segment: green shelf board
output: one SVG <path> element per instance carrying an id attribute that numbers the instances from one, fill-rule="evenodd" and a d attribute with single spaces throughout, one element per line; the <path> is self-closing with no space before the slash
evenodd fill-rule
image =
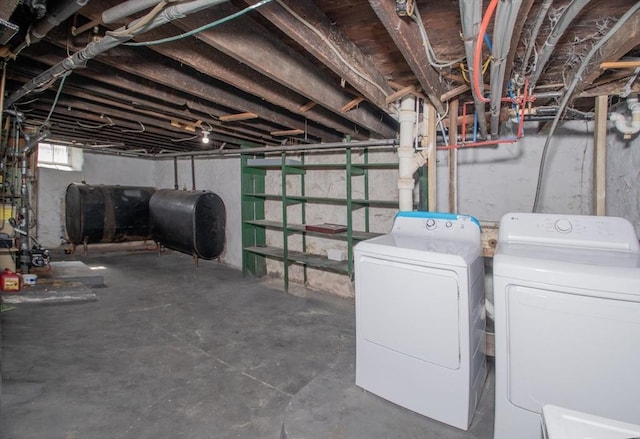
<path id="1" fill-rule="evenodd" d="M 295 263 L 308 266 L 306 267 L 317 268 L 332 271 L 341 274 L 349 274 L 348 265 L 346 261 L 335 261 L 327 259 L 325 256 L 309 254 L 296 251 L 288 251 L 287 257 L 285 258 L 283 249 L 274 247 L 264 246 L 266 247 L 245 247 L 244 250 L 267 257 Z"/>
<path id="2" fill-rule="evenodd" d="M 288 204 L 294 204 L 304 202 L 308 203 L 323 204 L 346 205 L 348 200 L 344 198 L 321 197 L 307 196 L 287 195 L 285 198 Z M 398 207 L 398 201 L 386 200 L 375 200 L 371 199 L 367 200 L 363 199 L 352 199 L 352 204 L 356 205 L 378 207 Z M 281 200 L 283 199 L 282 195 L 259 193 L 244 193 L 243 196 L 248 197 L 259 198 L 271 200 Z"/>

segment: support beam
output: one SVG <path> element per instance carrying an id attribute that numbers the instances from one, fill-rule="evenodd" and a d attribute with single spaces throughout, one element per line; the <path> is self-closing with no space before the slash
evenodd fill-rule
<path id="1" fill-rule="evenodd" d="M 440 100 L 445 91 L 441 84 L 439 74 L 429 65 L 422 39 L 417 25 L 409 17 L 402 18 L 397 15 L 395 7 L 396 2 L 387 0 L 369 0 L 369 3 L 386 29 L 418 80 L 425 93 L 437 111 L 444 114 L 445 110 Z"/>
<path id="2" fill-rule="evenodd" d="M 458 152 L 457 148 L 451 148 L 449 152 L 449 212 L 453 213 L 457 213 L 458 209 L 458 194 L 457 190 L 458 168 Z M 454 146 L 457 144 L 458 130 L 457 118 L 459 105 L 459 100 L 456 99 L 450 102 L 449 109 L 449 145 Z"/>
<path id="3" fill-rule="evenodd" d="M 280 4 L 276 6 L 258 8 L 257 12 L 273 23 L 276 27 L 302 46 L 317 59 L 329 68 L 339 77 L 344 79 L 370 102 L 386 112 L 387 106 L 384 99 L 393 91 L 383 76 L 377 69 L 370 58 L 366 57 L 354 43 L 346 37 L 312 1 L 286 0 L 281 0 Z M 258 0 L 242 0 L 248 5 L 256 4 Z"/>
<path id="4" fill-rule="evenodd" d="M 593 184 L 593 214 L 600 216 L 606 215 L 606 151 L 608 100 L 608 96 L 598 96 L 596 99 L 594 141 L 594 156 L 593 161 L 594 165 Z"/>

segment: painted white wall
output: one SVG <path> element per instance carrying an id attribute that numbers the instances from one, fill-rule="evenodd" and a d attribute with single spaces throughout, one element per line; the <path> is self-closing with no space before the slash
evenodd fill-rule
<path id="1" fill-rule="evenodd" d="M 475 216 L 480 220 L 497 221 L 506 213 L 512 211 L 530 212 L 533 205 L 541 156 L 547 132 L 538 133 L 538 123 L 528 123 L 525 136 L 516 143 L 487 147 L 464 149 L 458 150 L 458 212 Z M 593 167 L 593 122 L 574 121 L 563 124 L 557 131 L 550 144 L 547 156 L 539 208 L 539 212 L 574 214 L 590 214 L 592 202 L 591 190 Z M 438 151 L 437 161 L 438 197 L 437 204 L 438 210 L 448 211 L 449 188 L 448 183 L 448 151 Z"/>
<path id="2" fill-rule="evenodd" d="M 508 211 L 530 211 L 533 203 L 541 154 L 547 133 L 537 133 L 539 124 L 527 124 L 524 138 L 515 144 L 459 151 L 459 212 L 473 215 L 482 220 L 497 221 Z M 64 230 L 64 192 L 69 183 L 84 180 L 90 184 L 120 184 L 174 188 L 174 160 L 153 161 L 92 154 L 86 154 L 83 172 L 66 172 L 40 168 L 38 185 L 39 203 L 38 228 L 39 238 L 44 245 L 54 247 L 59 246 Z M 571 122 L 561 126 L 551 143 L 547 159 L 540 211 L 575 214 L 591 214 L 592 201 L 593 123 Z M 227 210 L 226 247 L 221 259 L 227 264 L 239 268 L 242 263 L 240 171 L 240 160 L 236 157 L 198 158 L 195 163 L 196 185 L 197 190 L 211 190 L 223 199 Z M 610 127 L 608 146 L 607 214 L 624 217 L 631 220 L 640 236 L 640 144 L 640 138 L 625 143 Z M 307 176 L 307 193 L 316 193 L 320 196 L 344 196 L 345 181 L 343 171 L 333 172 L 326 171 Z M 373 173 L 370 182 L 371 198 L 397 199 L 395 170 Z M 448 155 L 446 151 L 438 151 L 438 210 L 448 211 Z M 308 222 L 344 222 L 344 206 L 324 206 L 307 210 Z M 316 279 L 309 282 L 317 288 L 331 290 L 338 295 L 348 295 L 348 279 L 331 277 L 319 271 Z M 371 212 L 371 231 L 389 232 L 395 211 L 390 208 Z M 178 160 L 178 188 L 192 189 L 191 159 Z M 281 182 L 275 173 L 267 182 L 267 192 L 279 193 Z M 398 159 L 394 151 L 371 156 L 370 160 L 388 162 Z M 339 241 L 317 242 L 319 253 L 340 245 Z M 267 207 L 268 215 L 275 220 L 282 214 L 279 205 Z M 315 161 L 338 162 L 341 158 L 334 154 Z M 362 222 L 357 211 L 354 215 L 354 223 L 358 228 Z M 281 236 L 269 236 L 274 244 L 282 240 Z M 281 271 L 273 263 L 269 269 L 273 274 Z M 362 191 L 355 179 L 354 192 Z M 290 190 L 297 190 L 292 178 Z M 342 282 L 343 288 L 333 288 Z"/>
<path id="3" fill-rule="evenodd" d="M 72 183 L 84 181 L 88 184 L 125 185 L 142 186 L 153 186 L 153 177 L 155 169 L 154 162 L 146 160 L 99 154 L 85 153 L 82 171 L 62 171 L 45 168 L 38 168 L 37 189 L 38 211 L 37 222 L 37 238 L 45 247 L 54 248 L 60 246 L 64 239 L 65 233 L 65 215 L 64 200 L 67 186 Z"/>
<path id="4" fill-rule="evenodd" d="M 242 236 L 240 178 L 240 161 L 239 157 L 224 156 L 215 158 L 200 158 L 195 160 L 195 178 L 197 190 L 208 190 L 217 194 L 224 201 L 226 212 L 226 243 L 221 259 L 225 264 L 238 268 L 242 267 Z M 164 188 L 173 189 L 175 184 L 174 173 L 174 160 L 159 160 L 153 162 L 155 169 L 152 185 L 158 188 Z M 193 188 L 191 158 L 178 159 L 178 188 L 190 190 Z"/>
<path id="5" fill-rule="evenodd" d="M 628 219 L 634 226 L 639 237 L 640 235 L 640 136 L 628 142 L 624 140 L 613 129 L 608 138 L 607 151 L 607 188 L 606 213 L 610 216 L 618 216 Z"/>

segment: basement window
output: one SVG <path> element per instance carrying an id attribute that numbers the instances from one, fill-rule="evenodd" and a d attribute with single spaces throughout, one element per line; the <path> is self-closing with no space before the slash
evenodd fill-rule
<path id="1" fill-rule="evenodd" d="M 65 145 L 50 143 L 39 143 L 38 148 L 38 167 L 41 167 L 55 169 L 63 171 L 81 171 L 83 159 L 81 149 L 75 148 Z"/>

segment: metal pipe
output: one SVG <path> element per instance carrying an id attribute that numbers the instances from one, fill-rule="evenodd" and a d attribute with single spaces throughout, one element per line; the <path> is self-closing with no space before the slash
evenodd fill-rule
<path id="1" fill-rule="evenodd" d="M 238 155 L 245 154 L 259 154 L 270 153 L 315 150 L 313 151 L 326 150 L 355 149 L 373 147 L 392 147 L 398 144 L 397 139 L 381 139 L 379 140 L 374 140 L 355 142 L 340 142 L 298 145 L 258 147 L 238 149 L 233 149 L 213 150 L 197 152 L 182 152 L 162 154 L 143 154 L 139 157 L 148 157 L 161 160 L 179 157 L 195 156 L 199 157 L 208 156 Z"/>
<path id="2" fill-rule="evenodd" d="M 196 189 L 196 185 L 195 166 L 195 158 L 192 154 L 191 156 L 191 164 L 192 184 L 192 190 L 195 191 Z"/>
<path id="3" fill-rule="evenodd" d="M 35 90 L 43 87 L 59 77 L 77 68 L 84 67 L 87 61 L 131 39 L 137 35 L 156 28 L 172 21 L 200 11 L 229 0 L 195 0 L 187 3 L 180 3 L 167 8 L 143 26 L 137 27 L 140 23 L 144 23 L 145 17 L 140 18 L 135 20 L 128 25 L 106 35 L 98 41 L 90 43 L 84 48 L 55 65 L 25 84 L 8 98 L 3 108 L 7 108 L 22 98 Z"/>
<path id="4" fill-rule="evenodd" d="M 178 172 L 178 158 L 176 157 L 174 157 L 174 189 L 177 190 L 179 189 Z"/>
<path id="5" fill-rule="evenodd" d="M 44 38 L 51 30 L 66 20 L 72 15 L 78 11 L 87 4 L 89 0 L 69 0 L 61 6 L 55 11 L 47 15 L 30 27 L 24 41 L 18 46 L 14 52 L 17 56 L 22 50 L 30 45 L 38 42 Z"/>

